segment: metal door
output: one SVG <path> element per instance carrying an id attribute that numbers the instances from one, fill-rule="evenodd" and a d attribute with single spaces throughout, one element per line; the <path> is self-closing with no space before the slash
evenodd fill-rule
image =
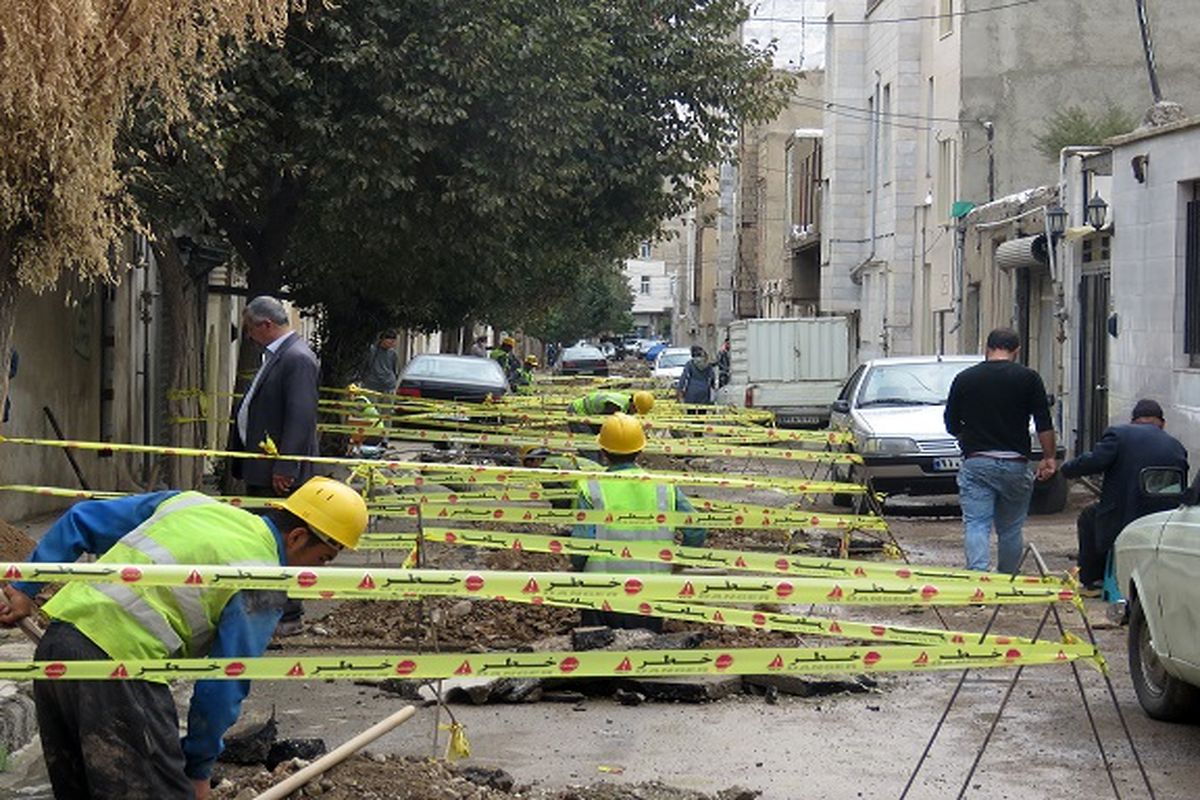
<path id="1" fill-rule="evenodd" d="M 1080 288 L 1079 389 L 1079 407 L 1076 454 L 1090 451 L 1108 425 L 1108 402 L 1107 369 L 1108 341 L 1107 322 L 1109 311 L 1110 276 L 1107 271 L 1082 274 Z"/>

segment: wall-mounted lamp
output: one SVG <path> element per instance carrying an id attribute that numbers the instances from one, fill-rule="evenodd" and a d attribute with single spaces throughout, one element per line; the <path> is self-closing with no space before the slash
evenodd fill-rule
<path id="1" fill-rule="evenodd" d="M 1098 191 L 1087 204 L 1086 209 L 1087 222 L 1094 230 L 1098 231 L 1105 226 L 1108 204 L 1099 196 Z"/>
<path id="2" fill-rule="evenodd" d="M 1056 203 L 1054 205 L 1047 207 L 1045 212 L 1046 216 L 1047 230 L 1052 240 L 1057 241 L 1065 232 L 1067 220 L 1067 211 L 1060 205 Z"/>

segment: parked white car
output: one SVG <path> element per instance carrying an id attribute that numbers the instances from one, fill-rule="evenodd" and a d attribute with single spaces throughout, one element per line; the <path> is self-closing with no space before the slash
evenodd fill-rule
<path id="1" fill-rule="evenodd" d="M 1177 721 L 1191 718 L 1200 706 L 1200 504 L 1181 504 L 1178 508 L 1141 517 L 1124 528 L 1113 546 L 1114 576 L 1124 597 L 1109 610 L 1118 618 L 1127 617 L 1129 623 L 1127 641 L 1130 674 L 1139 702 L 1149 717 L 1160 720 Z M 1141 472 L 1141 493 L 1168 503 L 1182 502 L 1186 476 L 1177 468 L 1148 468 Z"/>
<path id="2" fill-rule="evenodd" d="M 666 348 L 660 352 L 656 358 L 652 373 L 654 377 L 676 380 L 681 376 L 684 367 L 691 359 L 691 353 L 690 348 Z"/>
<path id="3" fill-rule="evenodd" d="M 957 473 L 963 459 L 957 440 L 946 431 L 944 420 L 945 403 L 954 377 L 983 359 L 977 355 L 949 356 L 921 356 L 874 359 L 860 366 L 849 378 L 831 409 L 831 428 L 853 433 L 855 450 L 863 456 L 864 464 L 847 472 L 834 471 L 837 479 L 860 481 L 869 477 L 876 492 L 920 496 L 957 494 Z M 1034 513 L 1056 513 L 1066 507 L 1067 481 L 1058 473 L 1049 482 L 1036 484 L 1030 509 Z M 1038 445 L 1030 424 L 1036 459 Z M 848 498 L 838 495 L 835 500 L 844 501 Z"/>

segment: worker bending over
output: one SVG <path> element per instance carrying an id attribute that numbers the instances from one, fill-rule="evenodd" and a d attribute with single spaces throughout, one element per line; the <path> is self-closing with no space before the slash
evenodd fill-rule
<path id="1" fill-rule="evenodd" d="M 167 681 L 166 680 L 35 681 L 34 696 L 43 751 L 56 799 L 117 798 L 124 800 L 167 800 L 208 797 L 211 772 L 227 729 L 237 720 L 249 681 L 197 681 L 192 695 L 186 736 L 180 741 L 176 707 Z M 156 565 L 319 566 L 331 561 L 345 547 L 355 547 L 368 519 L 365 501 L 346 484 L 324 477 L 312 477 L 288 497 L 269 502 L 271 509 L 263 517 L 195 492 L 166 491 L 74 505 L 47 533 L 27 560 L 34 562 L 73 562 L 85 553 L 99 556 L 98 563 Z M 52 620 L 34 655 L 38 661 L 108 660 L 117 661 L 177 658 L 251 658 L 263 655 L 282 613 L 283 592 L 102 583 L 67 583 L 42 609 Z M 8 607 L 0 611 L 0 624 L 11 626 L 31 614 L 40 583 L 15 583 L 2 587 Z"/>
<path id="2" fill-rule="evenodd" d="M 574 508 L 619 511 L 693 512 L 694 508 L 680 490 L 662 482 L 588 479 L 578 482 L 579 493 Z M 604 421 L 597 440 L 608 466 L 607 473 L 645 473 L 636 461 L 647 443 L 643 427 L 638 418 L 617 412 Z M 669 526 L 647 527 L 627 524 L 607 523 L 574 526 L 572 537 L 600 540 L 650 542 L 662 548 L 673 548 L 676 544 L 673 530 Z M 672 565 L 659 561 L 617 560 L 572 556 L 572 567 L 588 572 L 627 573 L 669 572 Z M 644 628 L 661 633 L 663 619 L 635 614 L 583 610 L 582 625 L 604 625 L 614 628 Z M 702 546 L 706 540 L 704 529 L 681 528 L 682 545 L 695 547 Z"/>

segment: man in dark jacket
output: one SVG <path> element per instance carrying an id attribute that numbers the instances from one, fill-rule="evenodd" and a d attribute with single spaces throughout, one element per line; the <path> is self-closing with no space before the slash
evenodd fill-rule
<path id="1" fill-rule="evenodd" d="M 1056 440 L 1043 381 L 1037 372 L 1017 363 L 1021 338 L 1010 329 L 996 329 L 987 335 L 985 361 L 960 372 L 951 384 L 944 414 L 945 429 L 957 438 L 963 457 L 957 480 L 964 523 L 964 540 L 967 569 L 986 571 L 989 566 L 990 535 L 994 524 L 997 535 L 998 571 L 1011 574 L 1017 570 L 1023 549 L 1023 524 L 1027 515 L 1035 478 L 1044 481 L 1056 472 Z M 1043 455 L 1036 467 L 1031 464 L 1032 451 L 1029 426 L 1032 417 Z"/>
<path id="2" fill-rule="evenodd" d="M 1179 441 L 1164 431 L 1165 419 L 1160 403 L 1143 398 L 1134 405 L 1131 423 L 1107 428 L 1092 451 L 1064 463 L 1061 468 L 1064 477 L 1075 478 L 1085 475 L 1103 474 L 1103 485 L 1099 501 L 1082 510 L 1077 521 L 1079 579 L 1087 596 L 1097 596 L 1102 586 L 1108 555 L 1117 536 L 1126 525 L 1142 516 L 1175 507 L 1178 502 L 1143 498 L 1139 491 L 1140 472 L 1146 467 L 1176 467 L 1188 471 L 1187 451 Z"/>
<path id="3" fill-rule="evenodd" d="M 710 361 L 704 349 L 699 346 L 691 346 L 691 360 L 685 365 L 678 381 L 676 389 L 677 399 L 684 404 L 712 404 L 714 391 L 717 385 L 716 369 Z"/>

